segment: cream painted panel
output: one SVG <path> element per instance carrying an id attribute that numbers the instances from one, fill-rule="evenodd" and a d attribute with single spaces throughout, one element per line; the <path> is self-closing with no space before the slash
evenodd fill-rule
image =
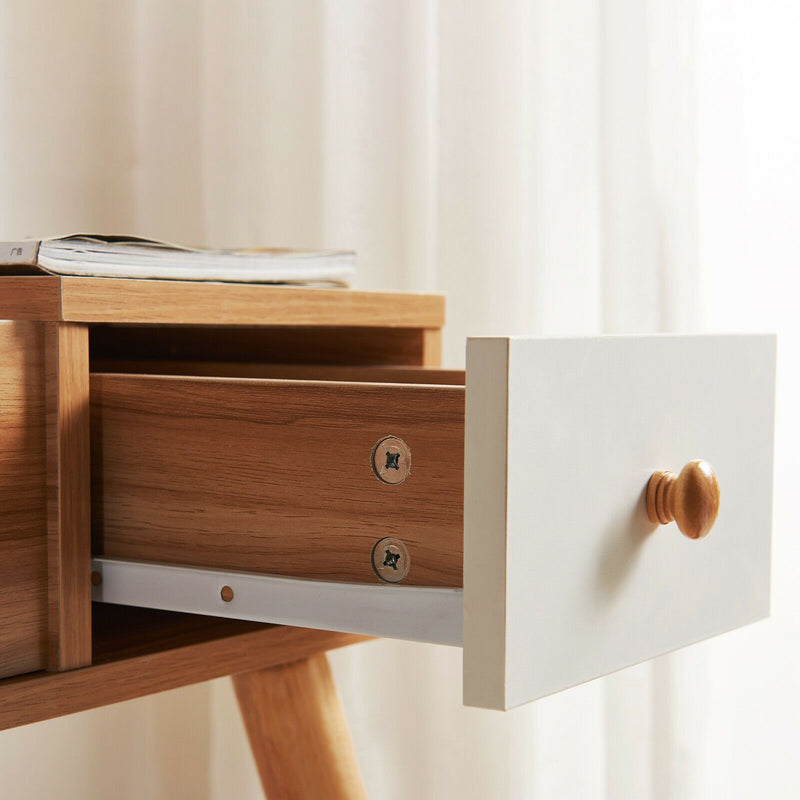
<path id="1" fill-rule="evenodd" d="M 575 338 L 571 339 L 476 339 L 468 341 L 465 462 L 464 699 L 470 705 L 507 709 L 768 616 L 772 498 L 775 337 L 764 335 Z M 642 497 L 651 472 L 664 467 L 678 472 L 687 461 L 703 457 L 715 467 L 721 486 L 721 508 L 715 527 L 705 539 L 694 541 L 681 536 L 674 523 L 659 528 L 648 522 Z"/>

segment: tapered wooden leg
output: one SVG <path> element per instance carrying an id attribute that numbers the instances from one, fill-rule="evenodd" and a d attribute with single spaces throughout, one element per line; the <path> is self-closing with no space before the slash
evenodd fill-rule
<path id="1" fill-rule="evenodd" d="M 366 797 L 342 708 L 326 656 L 322 654 L 305 660 L 277 667 L 233 676 L 235 691 L 267 800 L 300 799 L 352 800 Z"/>

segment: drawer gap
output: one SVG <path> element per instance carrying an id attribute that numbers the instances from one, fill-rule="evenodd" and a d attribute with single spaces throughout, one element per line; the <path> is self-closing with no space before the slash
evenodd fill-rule
<path id="1" fill-rule="evenodd" d="M 429 367 L 366 365 L 287 364 L 267 362 L 251 362 L 165 359 L 153 359 L 147 360 L 96 358 L 91 361 L 90 368 L 92 372 L 101 373 L 168 375 L 180 376 L 296 380 L 392 383 L 465 386 L 465 374 L 464 370 L 453 370 Z"/>

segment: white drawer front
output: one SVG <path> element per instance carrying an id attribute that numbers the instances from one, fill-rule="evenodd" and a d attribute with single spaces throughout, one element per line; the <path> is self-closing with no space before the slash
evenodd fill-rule
<path id="1" fill-rule="evenodd" d="M 468 341 L 465 437 L 464 700 L 468 705 L 509 708 L 762 618 L 768 614 L 772 491 L 775 342 L 774 336 L 694 336 L 604 337 L 581 339 L 473 339 Z M 709 536 L 695 541 L 682 536 L 674 523 L 656 527 L 647 517 L 643 495 L 651 472 L 666 468 L 676 472 L 693 459 L 705 459 L 715 467 L 721 490 L 720 513 Z"/>

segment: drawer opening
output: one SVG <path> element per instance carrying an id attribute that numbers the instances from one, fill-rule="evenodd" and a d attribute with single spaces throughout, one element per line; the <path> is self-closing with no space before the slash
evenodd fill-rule
<path id="1" fill-rule="evenodd" d="M 151 374 L 210 375 L 221 377 L 279 377 L 313 378 L 312 371 L 322 367 L 330 369 L 358 367 L 423 367 L 438 364 L 440 335 L 439 329 L 413 328 L 381 328 L 334 326 L 266 326 L 260 327 L 96 324 L 89 327 L 90 369 L 95 372 L 117 372 Z M 454 374 L 449 382 L 463 382 L 463 373 L 460 379 Z"/>
<path id="2" fill-rule="evenodd" d="M 206 361 L 188 361 L 161 359 L 149 361 L 102 359 L 96 359 L 91 362 L 91 371 L 101 373 L 163 375 L 199 377 L 240 378 L 371 383 L 388 383 L 465 386 L 465 374 L 464 370 L 451 370 L 432 367 L 416 367 L 369 365 L 337 366 L 322 364 L 285 364 L 266 362 Z"/>

